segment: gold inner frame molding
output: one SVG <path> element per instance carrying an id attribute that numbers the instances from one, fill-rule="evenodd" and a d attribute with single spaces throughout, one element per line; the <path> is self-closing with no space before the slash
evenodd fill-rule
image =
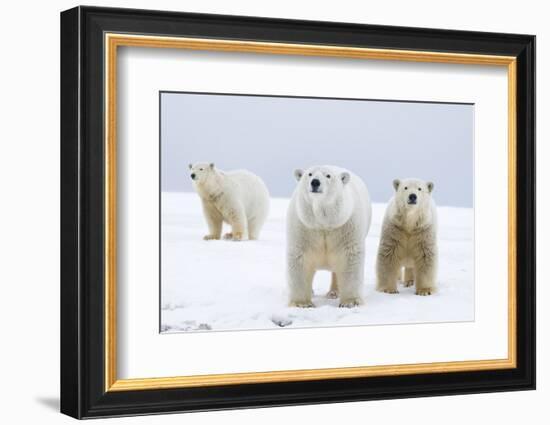
<path id="1" fill-rule="evenodd" d="M 122 391 L 262 383 L 400 375 L 505 369 L 516 368 L 516 260 L 517 244 L 516 221 L 516 89 L 517 81 L 515 57 L 487 55 L 331 46 L 191 38 L 186 38 L 106 33 L 104 41 L 105 49 L 105 188 L 105 273 L 104 277 L 105 293 L 105 391 Z M 117 50 L 121 46 L 239 52 L 290 55 L 315 56 L 418 62 L 503 66 L 507 68 L 508 76 L 508 357 L 504 359 L 353 367 L 259 372 L 128 379 L 118 379 L 116 370 L 117 358 L 116 288 L 117 268 L 116 214 L 117 208 L 116 180 L 117 148 Z"/>

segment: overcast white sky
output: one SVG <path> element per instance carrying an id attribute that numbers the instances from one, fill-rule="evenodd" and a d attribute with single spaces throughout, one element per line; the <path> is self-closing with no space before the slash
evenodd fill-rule
<path id="1" fill-rule="evenodd" d="M 392 182 L 394 178 L 415 177 L 435 182 L 434 196 L 438 205 L 473 207 L 473 135 L 474 105 L 395 102 L 360 100 L 314 99 L 177 93 L 161 93 L 161 190 L 166 191 L 193 191 L 187 166 L 191 162 L 213 162 L 221 169 L 247 169 L 263 177 L 272 197 L 290 197 L 295 186 L 293 170 L 319 164 L 333 164 L 349 169 L 364 179 L 374 202 L 386 202 L 393 194 Z"/>

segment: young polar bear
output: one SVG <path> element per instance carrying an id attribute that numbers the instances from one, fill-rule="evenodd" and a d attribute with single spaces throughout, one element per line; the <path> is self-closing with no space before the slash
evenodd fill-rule
<path id="1" fill-rule="evenodd" d="M 225 239 L 237 241 L 249 239 L 253 240 L 258 239 L 262 227 L 268 215 L 270 198 L 267 187 L 259 177 L 246 170 L 224 171 L 217 169 L 213 163 L 189 164 L 190 176 L 194 187 L 202 202 L 203 212 L 207 222 L 209 233 L 202 239 L 207 240 L 218 240 L 221 236 L 223 221 L 231 225 L 231 232 L 224 235 Z"/>
<path id="2" fill-rule="evenodd" d="M 437 257 L 437 224 L 436 207 L 431 195 L 435 184 L 417 179 L 407 179 L 401 180 L 395 179 L 393 183 L 395 194 L 388 204 L 383 222 L 376 266 L 377 284 L 377 290 L 388 293 L 397 293 L 397 281 L 402 279 L 406 287 L 416 284 L 416 295 L 430 295 L 436 291 Z"/>
<path id="3" fill-rule="evenodd" d="M 371 205 L 367 189 L 363 181 L 357 176 L 346 170 L 333 166 L 315 166 L 303 171 L 299 169 L 294 172 L 298 183 L 289 205 L 287 215 L 287 276 L 290 296 L 289 306 L 312 307 L 312 284 L 315 272 L 319 270 L 332 270 L 332 282 L 327 297 L 332 298 L 340 297 L 340 307 L 353 307 L 362 304 L 360 291 L 364 277 L 365 241 L 371 222 Z"/>

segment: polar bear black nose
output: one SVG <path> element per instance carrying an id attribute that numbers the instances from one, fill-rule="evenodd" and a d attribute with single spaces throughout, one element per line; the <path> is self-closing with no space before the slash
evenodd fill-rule
<path id="1" fill-rule="evenodd" d="M 413 193 L 411 193 L 408 198 L 410 202 L 416 202 L 417 198 L 417 195 Z"/>
<path id="2" fill-rule="evenodd" d="M 197 174 L 193 173 L 189 176 L 193 179 L 195 179 L 196 175 Z"/>
<path id="3" fill-rule="evenodd" d="M 319 180 L 315 178 L 311 182 L 311 186 L 314 188 L 318 188 L 321 184 Z"/>

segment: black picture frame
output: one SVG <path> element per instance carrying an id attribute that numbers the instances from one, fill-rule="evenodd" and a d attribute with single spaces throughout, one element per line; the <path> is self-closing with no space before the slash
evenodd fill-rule
<path id="1" fill-rule="evenodd" d="M 535 36 L 321 22 L 91 7 L 77 7 L 61 13 L 61 412 L 76 418 L 81 418 L 322 403 L 535 389 Z M 517 61 L 517 367 L 512 369 L 288 382 L 113 392 L 105 391 L 104 292 L 104 195 L 105 185 L 104 144 L 104 32 L 130 33 L 289 43 L 514 56 Z"/>

